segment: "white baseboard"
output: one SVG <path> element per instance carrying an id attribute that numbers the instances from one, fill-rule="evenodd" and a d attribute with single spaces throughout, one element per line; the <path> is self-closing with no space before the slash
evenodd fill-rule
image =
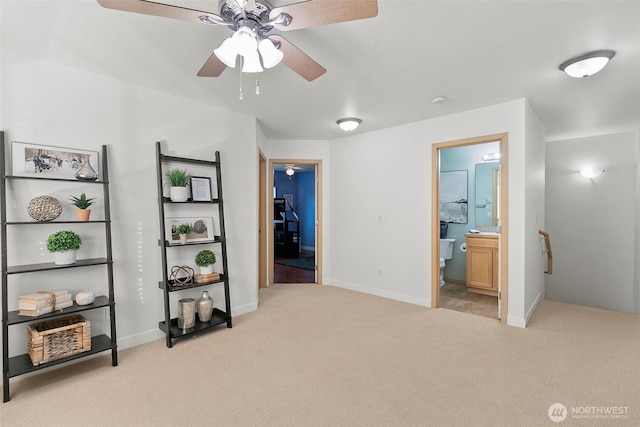
<path id="1" fill-rule="evenodd" d="M 232 316 L 237 316 L 245 314 L 251 312 L 256 311 L 258 307 L 258 301 L 256 300 L 255 302 L 251 302 L 251 303 L 240 306 L 232 307 L 231 312 L 232 312 Z"/>
<path id="2" fill-rule="evenodd" d="M 537 296 L 535 300 L 529 309 L 526 314 L 525 319 L 526 324 L 528 324 L 530 319 L 538 305 L 542 299 L 542 294 L 540 291 Z"/>
<path id="3" fill-rule="evenodd" d="M 378 289 L 362 285 L 345 282 L 337 280 L 327 279 L 325 285 L 338 287 L 354 291 L 386 298 L 409 303 L 431 308 L 431 300 L 426 298 L 422 298 L 386 290 Z"/>

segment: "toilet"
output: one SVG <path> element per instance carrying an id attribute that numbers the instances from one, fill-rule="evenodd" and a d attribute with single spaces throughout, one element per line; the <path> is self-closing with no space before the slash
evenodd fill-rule
<path id="1" fill-rule="evenodd" d="M 444 286 L 445 282 L 444 277 L 444 270 L 445 264 L 447 259 L 452 259 L 455 239 L 451 238 L 444 239 L 440 239 L 440 287 Z"/>

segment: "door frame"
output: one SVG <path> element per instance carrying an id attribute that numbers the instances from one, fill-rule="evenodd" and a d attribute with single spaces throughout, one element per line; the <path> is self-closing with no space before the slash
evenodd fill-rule
<path id="1" fill-rule="evenodd" d="M 432 205 L 431 250 L 432 254 L 431 265 L 431 308 L 437 308 L 441 305 L 439 300 L 440 292 L 439 279 L 440 261 L 440 244 L 439 239 L 440 227 L 440 212 L 439 205 L 440 201 L 439 186 L 440 149 L 445 149 L 479 144 L 498 141 L 500 149 L 500 231 L 499 238 L 499 263 L 498 298 L 500 322 L 506 324 L 508 311 L 508 133 L 496 134 L 437 143 L 432 145 Z"/>
<path id="2" fill-rule="evenodd" d="M 273 248 L 274 246 L 274 232 L 273 227 L 268 224 L 273 224 L 274 216 L 273 202 L 274 168 L 274 164 L 285 164 L 290 163 L 294 164 L 315 165 L 315 209 L 316 223 L 315 232 L 316 238 L 315 247 L 316 269 L 316 284 L 321 285 L 322 283 L 322 224 L 322 160 L 318 159 L 269 159 L 268 164 L 268 185 L 266 190 L 267 194 L 267 238 L 268 268 L 268 286 L 274 285 L 274 270 L 275 256 Z"/>
<path id="3" fill-rule="evenodd" d="M 258 175 L 258 207 L 259 211 L 258 216 L 258 289 L 267 287 L 268 281 L 267 256 L 268 252 L 267 239 L 268 222 L 267 215 L 267 204 L 266 202 L 268 189 L 267 184 L 267 159 L 263 152 L 259 148 L 258 153 L 259 168 Z"/>

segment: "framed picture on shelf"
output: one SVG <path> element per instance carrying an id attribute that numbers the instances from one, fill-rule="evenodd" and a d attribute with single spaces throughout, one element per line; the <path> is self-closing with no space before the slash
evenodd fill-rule
<path id="1" fill-rule="evenodd" d="M 180 237 L 176 232 L 176 227 L 181 224 L 187 224 L 191 226 L 192 230 L 187 236 L 187 242 L 194 242 L 213 241 L 215 238 L 215 232 L 213 222 L 213 218 L 209 217 L 175 217 L 173 218 L 166 218 L 165 223 L 165 236 L 170 243 L 175 243 L 180 241 Z"/>
<path id="2" fill-rule="evenodd" d="M 195 176 L 191 178 L 191 185 L 192 201 L 212 201 L 211 179 L 207 177 L 195 177 Z"/>
<path id="3" fill-rule="evenodd" d="M 96 180 L 100 178 L 99 161 L 99 151 L 93 151 L 25 143 L 13 141 L 11 153 L 12 167 L 11 171 L 14 176 L 24 176 L 42 178 L 75 179 L 82 180 Z"/>

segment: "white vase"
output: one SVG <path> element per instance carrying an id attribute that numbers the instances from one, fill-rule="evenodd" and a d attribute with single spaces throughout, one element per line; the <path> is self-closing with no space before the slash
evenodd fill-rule
<path id="1" fill-rule="evenodd" d="M 57 265 L 67 265 L 76 263 L 76 250 L 69 250 L 71 251 L 57 252 L 54 253 L 54 263 Z"/>
<path id="2" fill-rule="evenodd" d="M 181 234 L 179 235 L 180 241 L 181 244 L 186 244 L 187 242 L 187 234 Z"/>
<path id="3" fill-rule="evenodd" d="M 199 267 L 200 271 L 200 274 L 204 275 L 213 273 L 213 264 L 209 264 L 211 265 L 203 266 Z"/>
<path id="4" fill-rule="evenodd" d="M 177 187 L 171 186 L 170 189 L 170 198 L 172 202 L 186 202 L 189 198 L 190 194 L 189 187 Z"/>

